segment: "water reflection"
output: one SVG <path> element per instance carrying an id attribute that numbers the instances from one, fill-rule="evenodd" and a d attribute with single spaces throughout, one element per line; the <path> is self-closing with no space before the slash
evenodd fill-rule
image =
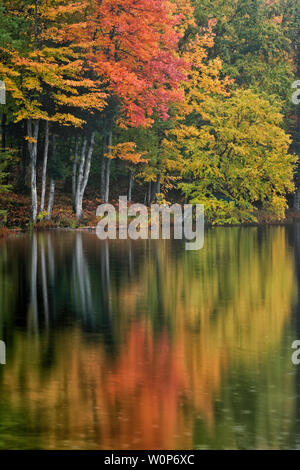
<path id="1" fill-rule="evenodd" d="M 182 243 L 172 241 L 100 242 L 94 234 L 74 232 L 34 234 L 0 242 L 0 338 L 7 342 L 7 365 L 0 368 L 0 448 L 103 448 L 107 449 L 280 448 L 300 446 L 299 422 L 300 410 L 299 393 L 300 373 L 291 363 L 291 343 L 300 333 L 295 327 L 299 318 L 298 289 L 300 275 L 295 269 L 299 261 L 300 233 L 298 226 L 268 228 L 237 228 L 210 230 L 206 235 L 205 249 L 199 252 L 186 252 Z"/>

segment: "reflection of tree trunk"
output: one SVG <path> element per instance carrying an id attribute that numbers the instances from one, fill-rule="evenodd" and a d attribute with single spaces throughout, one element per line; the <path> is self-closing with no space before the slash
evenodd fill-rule
<path id="1" fill-rule="evenodd" d="M 43 303 L 44 308 L 45 324 L 47 330 L 48 332 L 49 326 L 49 312 L 48 291 L 48 286 L 46 269 L 45 250 L 45 242 L 44 237 L 41 241 L 41 263 L 42 281 Z"/>
<path id="2" fill-rule="evenodd" d="M 50 275 L 51 287 L 54 288 L 55 280 L 55 263 L 53 246 L 52 241 L 50 234 L 48 234 L 47 237 L 48 257 L 49 275 Z"/>
<path id="3" fill-rule="evenodd" d="M 134 261 L 132 247 L 132 243 L 130 239 L 129 242 L 129 275 L 131 279 L 133 277 L 134 269 Z"/>
<path id="4" fill-rule="evenodd" d="M 94 317 L 93 313 L 94 313 L 93 305 L 91 284 L 88 266 L 84 255 L 83 246 L 82 233 L 77 233 L 75 241 L 74 260 L 73 269 L 73 276 L 74 294 L 78 293 L 81 307 L 81 315 L 86 319 L 87 315 L 92 321 Z"/>
<path id="5" fill-rule="evenodd" d="M 109 242 L 105 241 L 101 247 L 101 276 L 102 288 L 103 298 L 108 300 L 103 306 L 106 310 L 110 318 L 112 313 L 111 296 L 110 272 L 110 263 L 109 246 Z"/>
<path id="6" fill-rule="evenodd" d="M 160 320 L 160 324 L 164 324 L 161 321 L 164 316 L 164 301 L 163 299 L 164 293 L 162 289 L 163 282 L 162 279 L 162 259 L 166 259 L 165 258 L 166 253 L 164 252 L 165 248 L 165 244 L 158 243 L 154 245 L 154 250 L 155 252 L 153 258 L 155 259 L 155 263 L 156 277 L 155 275 L 156 283 L 156 295 L 157 303 L 155 311 L 157 316 Z"/>
<path id="7" fill-rule="evenodd" d="M 34 333 L 37 334 L 38 332 L 38 315 L 37 292 L 37 269 L 38 263 L 37 240 L 37 236 L 35 232 L 32 237 L 31 254 L 31 264 L 30 287 L 30 294 L 29 321 L 29 329 L 33 328 Z"/>

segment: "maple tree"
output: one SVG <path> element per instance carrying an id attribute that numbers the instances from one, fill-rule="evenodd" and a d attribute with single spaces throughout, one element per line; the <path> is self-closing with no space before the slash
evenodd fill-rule
<path id="1" fill-rule="evenodd" d="M 167 119 L 169 105 L 182 97 L 178 86 L 185 73 L 186 64 L 178 54 L 178 42 L 189 22 L 192 12 L 188 0 L 178 0 L 174 2 L 167 0 L 142 0 L 138 2 L 134 0 L 104 0 L 93 2 L 94 9 L 88 19 L 87 40 L 93 44 L 93 53 L 89 58 L 92 66 L 107 82 L 107 90 L 120 101 L 122 116 L 118 118 L 122 125 L 130 125 L 134 127 L 151 125 L 153 121 L 153 112 L 156 111 L 162 118 Z"/>
<path id="2" fill-rule="evenodd" d="M 192 10 L 188 0 L 180 0 L 173 2 L 166 0 L 145 0 L 138 2 L 131 0 L 105 0 L 100 2 L 92 2 L 93 9 L 87 21 L 86 40 L 93 45 L 93 51 L 89 58 L 91 68 L 102 77 L 106 85 L 106 90 L 111 96 L 108 129 L 108 139 L 112 144 L 113 121 L 118 126 L 126 128 L 149 127 L 154 123 L 154 112 L 164 120 L 168 119 L 168 110 L 173 103 L 183 98 L 178 84 L 183 78 L 187 68 L 187 64 L 178 53 L 178 43 L 188 25 L 192 20 Z M 104 199 L 108 201 L 110 170 L 110 158 L 102 162 L 102 175 L 106 174 L 102 181 Z M 136 163 L 136 156 L 132 153 L 132 163 Z M 128 156 L 122 159 L 128 161 Z"/>

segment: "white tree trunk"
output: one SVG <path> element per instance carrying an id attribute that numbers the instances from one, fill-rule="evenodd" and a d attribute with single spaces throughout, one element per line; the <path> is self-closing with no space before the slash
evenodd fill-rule
<path id="1" fill-rule="evenodd" d="M 93 154 L 95 143 L 95 132 L 93 132 L 91 136 L 90 144 L 86 160 L 85 170 L 83 179 L 82 184 L 81 193 L 80 195 L 82 200 L 84 195 L 88 181 L 90 172 L 92 156 Z"/>
<path id="2" fill-rule="evenodd" d="M 50 188 L 48 204 L 47 213 L 47 220 L 50 220 L 52 216 L 52 213 L 54 204 L 55 186 L 55 181 L 52 179 L 51 178 L 50 184 Z"/>
<path id="3" fill-rule="evenodd" d="M 110 157 L 107 161 L 106 168 L 106 172 L 105 191 L 105 200 L 106 204 L 109 200 L 110 184 L 110 173 L 111 165 L 111 161 Z M 108 147 L 109 145 L 108 153 L 111 154 L 112 152 L 112 137 L 113 137 L 112 133 L 112 129 L 110 129 L 108 139 Z"/>
<path id="4" fill-rule="evenodd" d="M 44 211 L 45 203 L 46 186 L 47 176 L 47 166 L 48 160 L 49 140 L 49 121 L 46 121 L 45 134 L 44 158 L 43 160 L 42 181 L 41 199 L 40 208 L 40 214 Z"/>
<path id="5" fill-rule="evenodd" d="M 76 217 L 80 219 L 82 212 L 82 208 L 80 208 L 80 191 L 82 184 L 84 168 L 86 156 L 87 138 L 85 137 L 83 141 L 82 149 L 81 154 L 77 179 L 77 183 L 75 199 L 75 209 Z"/>
<path id="6" fill-rule="evenodd" d="M 134 185 L 134 181 L 133 176 L 131 171 L 130 170 L 129 180 L 128 197 L 128 201 L 131 202 L 132 200 L 132 193 Z"/>
<path id="7" fill-rule="evenodd" d="M 106 167 L 106 159 L 105 155 L 107 152 L 107 136 L 105 135 L 103 139 L 102 158 L 101 163 L 101 167 L 100 186 L 100 197 L 103 202 L 105 199 L 105 193 L 106 189 L 105 185 Z"/>
<path id="8" fill-rule="evenodd" d="M 77 185 L 75 202 L 76 210 L 76 216 L 78 219 L 82 217 L 82 207 L 83 199 L 86 188 L 88 182 L 90 171 L 92 157 L 95 143 L 95 132 L 93 132 L 91 136 L 89 148 L 86 155 L 87 140 L 88 139 L 84 138 L 80 162 L 78 177 Z"/>
<path id="9" fill-rule="evenodd" d="M 72 180 L 72 198 L 73 208 L 75 212 L 76 196 L 77 178 L 77 174 L 78 154 L 78 140 L 76 137 L 75 152 L 73 165 Z"/>
<path id="10" fill-rule="evenodd" d="M 31 175 L 31 198 L 32 202 L 31 213 L 31 220 L 35 223 L 37 219 L 38 202 L 37 201 L 37 187 L 36 182 L 37 178 L 36 176 L 37 154 L 37 149 L 39 130 L 39 120 L 27 119 L 27 131 L 29 139 L 28 142 L 28 147 L 30 159 Z"/>
<path id="11" fill-rule="evenodd" d="M 47 220 L 50 220 L 52 216 L 52 213 L 54 204 L 55 184 L 55 180 L 52 178 L 51 177 L 50 184 L 49 195 L 47 213 Z M 56 155 L 56 135 L 53 135 L 53 141 L 52 158 L 55 159 Z"/>

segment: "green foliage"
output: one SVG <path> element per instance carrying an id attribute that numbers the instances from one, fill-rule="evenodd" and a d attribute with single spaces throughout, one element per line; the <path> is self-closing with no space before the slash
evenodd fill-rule
<path id="1" fill-rule="evenodd" d="M 0 48 L 8 47 L 18 49 L 24 48 L 26 45 L 26 40 L 24 34 L 28 25 L 28 21 L 25 15 L 21 16 L 14 15 L 10 15 L 9 12 L 10 8 L 12 8 L 12 4 L 15 3 L 14 1 L 0 0 Z M 19 1 L 19 7 L 21 11 L 22 7 Z"/>
<path id="2" fill-rule="evenodd" d="M 286 194 L 293 191 L 293 173 L 297 158 L 289 154 L 290 138 L 281 127 L 283 118 L 278 108 L 259 95 L 249 90 L 238 90 L 229 98 L 208 98 L 203 104 L 202 118 L 206 120 L 206 124 L 199 128 L 183 125 L 171 134 L 173 139 L 169 144 L 169 150 L 185 157 L 182 169 L 182 175 L 184 179 L 179 186 L 191 202 L 205 204 L 207 219 L 214 224 L 232 224 L 255 221 L 257 208 L 265 209 L 273 214 L 275 219 L 280 220 L 284 218 L 287 205 Z"/>
<path id="3" fill-rule="evenodd" d="M 40 212 L 37 218 L 39 222 L 44 220 L 48 216 L 48 212 L 44 210 L 45 211 Z"/>
<path id="4" fill-rule="evenodd" d="M 281 22 L 281 15 L 287 10 L 283 2 L 275 8 L 264 0 L 216 0 L 212 1 L 206 0 L 194 0 L 195 14 L 198 25 L 205 26 L 209 20 L 214 19 L 216 24 L 214 28 L 215 38 L 214 46 L 211 52 L 211 57 L 220 57 L 223 62 L 223 72 L 235 80 L 237 86 L 253 87 L 261 92 L 263 91 L 269 94 L 274 94 L 287 104 L 289 99 L 291 82 L 293 77 L 293 62 L 288 58 L 292 51 L 292 46 L 288 32 Z"/>

